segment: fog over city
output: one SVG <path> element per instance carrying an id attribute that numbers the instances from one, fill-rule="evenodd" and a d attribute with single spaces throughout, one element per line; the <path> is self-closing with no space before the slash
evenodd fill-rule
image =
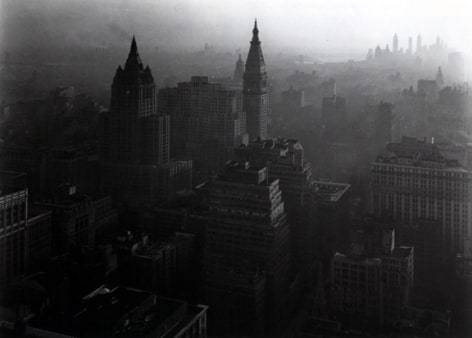
<path id="1" fill-rule="evenodd" d="M 439 34 L 451 47 L 470 52 L 472 44 L 471 31 L 472 4 L 465 0 L 440 1 L 436 0 L 410 1 L 406 0 L 390 1 L 363 0 L 357 1 L 335 0 L 331 1 L 315 0 L 253 0 L 230 1 L 206 0 L 197 1 L 187 0 L 135 0 L 131 1 L 121 0 L 42 0 L 38 1 L 18 0 L 2 0 L 2 46 L 17 47 L 32 46 L 36 47 L 78 45 L 86 46 L 101 45 L 104 41 L 110 45 L 124 45 L 123 37 L 139 36 L 142 43 L 186 50 L 197 48 L 206 42 L 222 48 L 240 48 L 246 45 L 247 37 L 242 27 L 249 26 L 256 16 L 264 29 L 263 40 L 266 49 L 280 51 L 289 48 L 299 52 L 350 54 L 354 57 L 364 53 L 366 48 L 388 39 L 396 32 L 401 39 L 401 46 L 406 47 L 408 37 L 422 34 L 424 41 L 434 41 Z"/>
<path id="2" fill-rule="evenodd" d="M 316 338 L 363 337 L 393 338 L 472 337 L 472 58 L 472 1 L 289 0 L 0 0 L 0 337 L 131 338 L 163 337 L 167 338 L 250 337 Z"/>

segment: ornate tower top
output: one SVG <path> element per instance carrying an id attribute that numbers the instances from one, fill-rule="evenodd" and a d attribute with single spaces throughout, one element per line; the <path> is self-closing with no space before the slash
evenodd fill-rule
<path id="1" fill-rule="evenodd" d="M 154 81 L 149 66 L 144 67 L 139 54 L 135 37 L 133 36 L 128 57 L 125 64 L 123 69 L 120 65 L 118 68 L 113 82 L 117 81 L 121 83 L 134 84 L 143 83 L 153 83 Z"/>
<path id="2" fill-rule="evenodd" d="M 254 23 L 253 34 L 252 39 L 250 43 L 251 44 L 246 63 L 246 73 L 265 73 L 265 65 L 263 56 L 261 48 L 261 43 L 259 39 L 259 31 L 257 25 L 257 19 Z"/>
<path id="3" fill-rule="evenodd" d="M 143 70 L 144 68 L 138 52 L 135 38 L 133 35 L 133 37 L 129 53 L 128 58 L 125 65 L 125 70 L 129 70 L 133 71 L 138 70 Z"/>
<path id="4" fill-rule="evenodd" d="M 251 43 L 256 42 L 256 43 L 259 42 L 259 38 L 258 37 L 259 31 L 257 25 L 257 19 L 255 19 L 253 31 L 252 30 L 253 34 L 253 37 Z"/>

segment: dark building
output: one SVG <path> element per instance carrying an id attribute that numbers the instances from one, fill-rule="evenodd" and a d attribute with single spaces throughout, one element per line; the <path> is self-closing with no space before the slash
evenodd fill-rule
<path id="1" fill-rule="evenodd" d="M 253 36 L 245 67 L 243 89 L 243 96 L 244 110 L 247 116 L 247 130 L 250 141 L 256 138 L 267 139 L 267 134 L 269 103 L 267 75 L 264 60 L 261 48 L 261 43 L 259 39 L 259 32 L 256 20 L 253 30 Z"/>
<path id="2" fill-rule="evenodd" d="M 307 266 L 313 258 L 313 251 L 312 253 L 314 229 L 312 221 L 313 199 L 311 184 L 312 177 L 311 164 L 304 159 L 304 150 L 301 144 L 295 139 L 280 139 L 274 139 L 262 140 L 258 139 L 246 145 L 243 144 L 234 149 L 235 159 L 241 162 L 248 162 L 258 166 L 267 166 L 269 179 L 273 180 L 278 179 L 290 228 L 291 244 L 291 255 L 294 266 L 303 271 L 307 270 Z"/>
<path id="3" fill-rule="evenodd" d="M 100 163 L 101 175 L 100 180 L 103 191 L 112 194 L 119 200 L 123 200 L 129 203 L 134 203 L 156 199 L 167 199 L 172 192 L 167 191 L 161 184 L 161 175 L 167 176 L 167 172 L 183 171 L 189 175 L 188 166 L 173 165 L 169 160 L 170 115 L 157 115 L 157 105 L 156 86 L 149 67 L 144 68 L 137 49 L 136 40 L 133 38 L 129 54 L 124 68 L 118 67 L 113 81 L 112 88 L 110 111 L 102 113 L 100 117 Z M 167 163 L 166 167 L 160 166 Z"/>
<path id="4" fill-rule="evenodd" d="M 171 237 L 165 240 L 154 240 L 148 235 L 137 236 L 129 231 L 125 236 L 118 236 L 116 242 L 118 270 L 120 282 L 124 285 L 157 293 L 157 294 L 170 295 L 182 290 L 185 286 L 186 281 L 191 282 L 193 268 L 195 263 L 193 259 L 195 256 L 195 235 L 186 233 L 176 233 Z"/>
<path id="5" fill-rule="evenodd" d="M 2 171 L 0 174 L 0 258 L 0 288 L 6 287 L 11 283 L 17 281 L 22 275 L 40 268 L 47 262 L 50 257 L 51 251 L 51 213 L 46 211 L 36 210 L 31 210 L 28 206 L 28 190 L 25 186 L 26 179 L 24 174 L 12 172 L 6 172 Z"/>
<path id="6" fill-rule="evenodd" d="M 289 110 L 289 112 L 295 112 L 301 108 L 305 106 L 304 91 L 302 90 L 296 90 L 292 87 L 290 87 L 290 89 L 281 93 L 282 97 L 282 104 L 284 109 Z"/>
<path id="7" fill-rule="evenodd" d="M 241 58 L 241 54 L 239 54 L 238 60 L 237 60 L 233 76 L 233 82 L 238 85 L 241 85 L 241 87 L 243 83 L 244 69 L 244 63 Z"/>
<path id="8" fill-rule="evenodd" d="M 346 111 L 346 102 L 345 98 L 337 96 L 336 91 L 336 85 L 334 85 L 333 95 L 329 97 L 323 97 L 322 104 L 322 118 L 324 131 L 323 132 L 326 140 L 337 140 L 343 137 L 343 133 L 344 134 L 347 116 Z"/>
<path id="9" fill-rule="evenodd" d="M 177 158 L 182 159 L 188 158 L 194 160 L 194 179 L 196 183 L 206 180 L 209 175 L 221 169 L 226 161 L 230 159 L 234 147 L 246 141 L 246 116 L 242 109 L 242 96 L 240 91 L 227 89 L 218 83 L 210 83 L 207 76 L 192 76 L 191 81 L 179 83 L 177 88 L 165 89 L 159 93 L 159 110 L 171 113 L 172 119 L 171 129 L 175 131 L 171 136 L 173 152 Z"/>
<path id="10" fill-rule="evenodd" d="M 346 183 L 341 183 L 328 181 L 314 180 L 312 185 L 316 208 L 313 211 L 313 217 L 315 224 L 315 233 L 316 243 L 311 250 L 316 250 L 316 256 L 320 258 L 326 267 L 334 252 L 345 249 L 349 239 L 349 234 L 348 225 L 350 224 L 349 207 L 349 201 L 351 186 Z"/>
<path id="11" fill-rule="evenodd" d="M 25 331 L 28 336 L 69 337 L 178 337 L 206 338 L 207 334 L 207 321 L 206 316 L 207 306 L 189 304 L 181 300 L 159 297 L 152 293 L 141 290 L 122 287 L 109 288 L 102 286 L 83 298 L 82 302 L 66 313 L 60 313 L 46 312 L 27 321 Z"/>
<path id="12" fill-rule="evenodd" d="M 268 178 L 266 167 L 252 167 L 246 162 L 230 161 L 226 164 L 224 174 L 209 183 L 209 197 L 210 215 L 206 233 L 203 269 L 203 286 L 205 296 L 213 314 L 226 330 L 252 332 L 259 327 L 263 315 L 272 329 L 276 328 L 283 315 L 286 302 L 289 279 L 290 259 L 290 236 L 278 179 Z"/>
<path id="13" fill-rule="evenodd" d="M 26 146 L 6 145 L 1 144 L 0 147 L 0 170 L 22 172 L 27 174 L 27 186 L 31 192 L 31 196 L 35 198 L 39 197 L 47 193 L 49 181 L 48 166 L 51 156 L 51 151 L 47 148 L 38 148 Z"/>
<path id="14" fill-rule="evenodd" d="M 112 205 L 111 197 L 106 195 L 93 195 L 82 193 L 77 191 L 76 186 L 70 185 L 63 185 L 57 188 L 55 194 L 51 198 L 42 200 L 34 205 L 47 210 L 52 210 L 52 233 L 53 253 L 57 255 L 67 252 L 73 246 L 94 246 L 99 238 L 103 236 L 117 224 L 117 212 Z"/>
<path id="15" fill-rule="evenodd" d="M 389 328 L 397 321 L 402 318 L 405 310 L 410 305 L 412 288 L 414 284 L 414 252 L 413 247 L 395 246 L 395 230 L 374 226 L 362 226 L 354 231 L 352 242 L 352 249 L 345 254 L 338 252 L 333 256 L 331 267 L 331 309 L 346 326 L 366 330 Z"/>

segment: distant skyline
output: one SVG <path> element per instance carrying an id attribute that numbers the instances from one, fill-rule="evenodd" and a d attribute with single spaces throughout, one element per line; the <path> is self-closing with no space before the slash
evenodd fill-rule
<path id="1" fill-rule="evenodd" d="M 359 1 L 333 0 L 329 1 L 311 0 L 282 1 L 278 0 L 246 0 L 234 1 L 200 0 L 43 0 L 34 1 L 20 0 L 1 0 L 1 35 L 0 46 L 12 48 L 47 45 L 66 45 L 98 46 L 104 43 L 108 45 L 128 45 L 132 35 L 136 35 L 139 43 L 150 47 L 155 46 L 183 49 L 196 49 L 207 43 L 221 49 L 248 48 L 253 21 L 257 17 L 261 31 L 260 35 L 264 48 L 271 52 L 289 49 L 295 53 L 362 53 L 379 44 L 384 48 L 387 43 L 391 46 L 393 34 L 398 33 L 400 48 L 407 48 L 409 35 L 416 41 L 416 35 L 421 34 L 425 44 L 432 44 L 438 35 L 451 47 L 472 54 L 472 3 L 466 0 L 434 1 L 421 0 L 417 1 L 406 0 L 390 1 L 365 0 Z"/>

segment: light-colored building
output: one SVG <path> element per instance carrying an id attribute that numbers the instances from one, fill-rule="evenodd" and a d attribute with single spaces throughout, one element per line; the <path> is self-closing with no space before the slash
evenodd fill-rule
<path id="1" fill-rule="evenodd" d="M 472 173 L 460 165 L 458 161 L 446 158 L 435 145 L 424 141 L 404 137 L 400 143 L 392 143 L 387 146 L 387 154 L 378 156 L 372 165 L 372 212 L 378 216 L 386 215 L 405 224 L 413 225 L 421 219 L 437 220 L 441 224 L 444 254 L 455 254 L 464 252 L 464 243 L 471 236 L 472 214 Z"/>

